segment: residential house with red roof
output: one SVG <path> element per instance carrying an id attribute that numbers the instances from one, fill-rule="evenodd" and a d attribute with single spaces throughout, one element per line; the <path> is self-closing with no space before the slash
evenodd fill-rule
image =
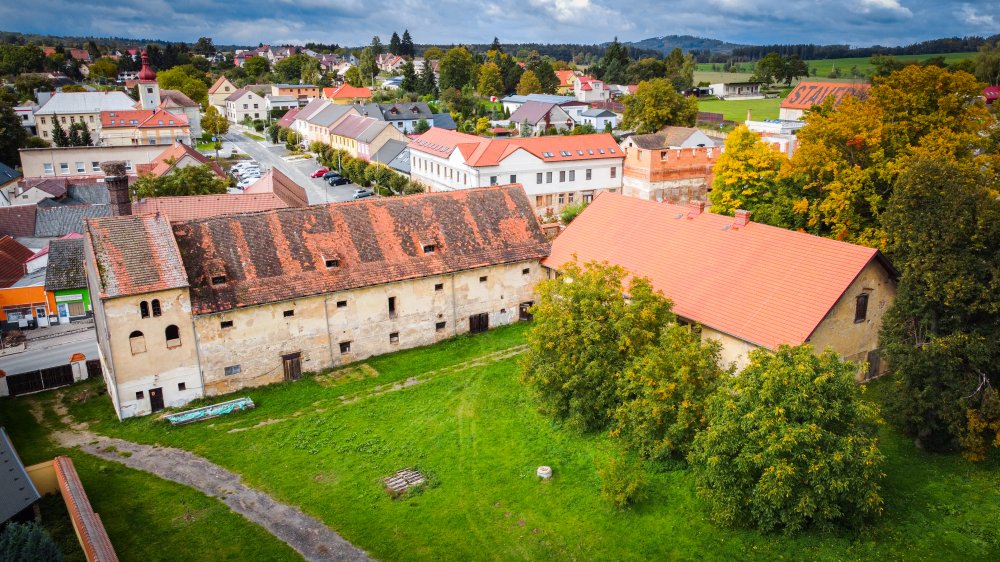
<path id="1" fill-rule="evenodd" d="M 338 87 L 331 87 L 323 88 L 322 93 L 322 98 L 337 104 L 367 103 L 371 101 L 372 94 L 370 89 L 366 87 L 355 87 L 346 83 Z"/>
<path id="2" fill-rule="evenodd" d="M 579 262 L 602 261 L 621 266 L 634 275 L 648 278 L 653 286 L 673 302 L 673 310 L 683 322 L 699 325 L 703 338 L 721 342 L 723 362 L 745 367 L 749 351 L 757 348 L 776 349 L 781 345 L 812 344 L 818 353 L 830 347 L 846 360 L 868 363 L 869 369 L 862 377 L 883 373 L 885 366 L 879 360 L 878 336 L 884 315 L 895 298 L 897 272 L 878 250 L 753 222 L 746 211 L 736 211 L 735 218 L 705 212 L 703 201 L 681 206 L 605 193 L 588 206 L 553 242 L 552 253 L 542 263 L 555 272 L 575 257 Z"/>
<path id="3" fill-rule="evenodd" d="M 556 94 L 563 95 L 570 95 L 574 93 L 574 80 L 580 74 L 575 71 L 566 69 L 568 70 L 559 70 L 555 71 L 556 76 L 559 80 L 559 83 L 556 89 Z"/>
<path id="4" fill-rule="evenodd" d="M 218 163 L 203 155 L 187 144 L 176 143 L 165 150 L 148 164 L 137 164 L 137 173 L 141 175 L 150 174 L 156 177 L 161 177 L 176 169 L 192 166 L 209 165 L 214 172 L 221 178 L 225 179 L 226 175 Z"/>
<path id="5" fill-rule="evenodd" d="M 192 134 L 186 115 L 181 114 L 177 115 L 162 109 L 138 109 L 140 110 L 100 112 L 101 127 L 99 135 L 100 143 L 105 146 L 156 145 L 170 145 L 176 143 L 191 144 Z"/>
<path id="6" fill-rule="evenodd" d="M 208 92 L 209 105 L 215 106 L 221 115 L 226 115 L 226 99 L 238 89 L 226 76 L 221 76 L 209 89 Z"/>
<path id="7" fill-rule="evenodd" d="M 578 101 L 590 103 L 593 102 L 602 102 L 610 99 L 610 91 L 604 82 L 589 76 L 584 75 L 575 77 L 573 83 L 573 94 Z"/>
<path id="8" fill-rule="evenodd" d="M 514 138 L 485 138 L 434 127 L 409 143 L 411 179 L 430 187 L 430 191 L 454 191 L 499 184 L 520 183 L 531 200 L 536 213 L 543 216 L 559 212 L 566 205 L 581 201 L 589 202 L 599 193 L 605 191 L 617 192 L 621 189 L 624 154 L 612 135 L 606 133 L 585 135 Z"/>
<path id="9" fill-rule="evenodd" d="M 88 220 L 84 243 L 87 280 L 91 289 L 104 377 L 118 418 L 146 415 L 200 398 L 300 377 L 306 371 L 316 372 L 392 351 L 425 345 L 466 332 L 477 332 L 523 319 L 534 298 L 534 285 L 545 276 L 540 263 L 550 249 L 524 192 L 518 185 L 251 212 L 172 222 L 159 213 Z"/>

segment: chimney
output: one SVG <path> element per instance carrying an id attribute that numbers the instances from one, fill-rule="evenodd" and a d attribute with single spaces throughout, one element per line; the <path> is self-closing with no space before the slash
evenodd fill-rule
<path id="1" fill-rule="evenodd" d="M 746 119 L 747 121 L 751 121 L 752 119 L 752 110 L 753 109 L 749 108 L 747 110 L 747 115 Z"/>
<path id="2" fill-rule="evenodd" d="M 705 202 L 701 201 L 691 200 L 688 204 L 689 211 L 687 216 L 690 218 L 697 216 L 703 213 L 705 206 Z"/>
<path id="3" fill-rule="evenodd" d="M 740 209 L 734 211 L 735 218 L 733 224 L 733 228 L 738 229 L 746 226 L 750 221 L 750 212 L 745 210 L 738 210 Z"/>
<path id="4" fill-rule="evenodd" d="M 112 214 L 114 216 L 127 216 L 132 214 L 131 202 L 125 162 L 121 161 L 107 161 L 100 164 L 105 174 L 105 183 L 108 188 Z"/>

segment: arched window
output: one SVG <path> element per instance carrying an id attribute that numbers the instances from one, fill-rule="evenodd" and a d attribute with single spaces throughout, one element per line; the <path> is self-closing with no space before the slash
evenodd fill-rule
<path id="1" fill-rule="evenodd" d="M 149 306 L 147 301 L 142 301 L 140 304 L 140 310 L 141 318 L 148 318 L 149 316 Z"/>
<path id="2" fill-rule="evenodd" d="M 129 337 L 130 345 L 132 354 L 134 355 L 145 352 L 146 350 L 144 339 L 144 334 L 140 331 L 133 331 Z"/>
<path id="3" fill-rule="evenodd" d="M 181 344 L 178 327 L 175 325 L 170 325 L 166 327 L 165 332 L 166 342 L 167 348 L 172 348 L 179 347 Z"/>
<path id="4" fill-rule="evenodd" d="M 152 309 L 152 314 L 155 318 L 161 316 L 161 310 L 160 303 L 158 299 L 154 299 L 151 301 Z"/>

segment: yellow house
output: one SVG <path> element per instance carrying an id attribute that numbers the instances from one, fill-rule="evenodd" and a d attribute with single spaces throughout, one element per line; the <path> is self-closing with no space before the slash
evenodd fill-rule
<path id="1" fill-rule="evenodd" d="M 100 116 L 101 126 L 99 135 L 101 144 L 105 146 L 152 145 L 171 145 L 175 143 L 191 144 L 190 126 L 185 115 L 177 115 L 162 109 L 152 110 L 139 110 L 102 112 Z"/>
<path id="2" fill-rule="evenodd" d="M 236 86 L 224 76 L 221 76 L 212 86 L 208 91 L 209 104 L 216 107 L 221 115 L 225 115 L 226 111 L 226 99 L 237 90 Z"/>

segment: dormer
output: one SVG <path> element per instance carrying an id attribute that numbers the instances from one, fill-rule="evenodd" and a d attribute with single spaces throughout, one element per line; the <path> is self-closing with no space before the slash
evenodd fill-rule
<path id="1" fill-rule="evenodd" d="M 215 287 L 225 285 L 228 281 L 227 274 L 223 260 L 219 259 L 211 259 L 206 261 L 205 268 L 205 280 L 208 285 Z"/>

